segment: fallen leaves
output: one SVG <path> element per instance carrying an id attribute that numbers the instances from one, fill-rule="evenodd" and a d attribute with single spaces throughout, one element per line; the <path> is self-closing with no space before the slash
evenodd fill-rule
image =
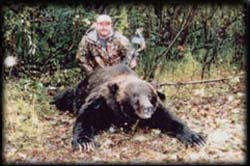
<path id="1" fill-rule="evenodd" d="M 4 161 L 8 162 L 27 163 L 53 162 L 68 163 L 76 162 L 81 163 L 198 163 L 233 163 L 237 162 L 241 163 L 245 162 L 246 152 L 245 104 L 244 81 L 235 80 L 230 83 L 230 86 L 224 84 L 208 85 L 200 85 L 182 88 L 170 96 L 166 103 L 172 111 L 178 115 L 189 127 L 205 136 L 207 143 L 203 146 L 186 148 L 180 141 L 167 135 L 156 129 L 146 130 L 139 129 L 135 132 L 129 133 L 125 133 L 115 128 L 111 128 L 108 131 L 100 133 L 95 140 L 100 146 L 89 152 L 72 151 L 71 143 L 72 135 L 72 130 L 75 118 L 69 114 L 57 112 L 54 108 L 44 108 L 51 111 L 40 114 L 31 114 L 24 109 L 29 107 L 30 103 L 24 101 L 22 97 L 18 97 L 12 92 L 13 86 L 6 90 L 10 93 L 6 102 L 6 110 L 4 118 L 4 147 L 3 151 Z M 34 108 L 37 108 L 38 102 L 34 102 Z"/>
<path id="2" fill-rule="evenodd" d="M 229 140 L 231 137 L 230 133 L 228 133 L 222 130 L 217 130 L 215 131 L 214 131 L 208 135 L 207 140 L 208 142 L 212 142 L 211 143 L 220 145 L 225 143 L 225 141 Z"/>

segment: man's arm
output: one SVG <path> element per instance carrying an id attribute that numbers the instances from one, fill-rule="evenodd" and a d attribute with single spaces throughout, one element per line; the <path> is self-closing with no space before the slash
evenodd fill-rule
<path id="1" fill-rule="evenodd" d="M 79 44 L 78 51 L 77 50 L 76 58 L 80 65 L 86 73 L 89 73 L 93 71 L 93 68 L 89 65 L 87 61 L 86 56 L 88 52 L 87 44 L 86 39 L 86 37 L 84 36 Z"/>
<path id="2" fill-rule="evenodd" d="M 133 51 L 133 50 L 132 46 L 130 42 L 126 37 L 121 35 L 120 38 L 120 48 L 121 56 L 123 56 L 124 57 L 122 63 L 123 63 L 130 66 L 132 69 L 135 68 L 136 64 L 136 62 L 134 58 L 132 57 Z"/>
<path id="3" fill-rule="evenodd" d="M 101 56 L 95 56 L 94 58 L 96 63 L 97 63 L 99 67 L 104 68 L 105 66 L 104 62 L 103 61 L 100 57 Z"/>

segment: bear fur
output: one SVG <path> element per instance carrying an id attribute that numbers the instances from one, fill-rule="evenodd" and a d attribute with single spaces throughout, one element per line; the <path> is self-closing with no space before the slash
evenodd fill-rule
<path id="1" fill-rule="evenodd" d="M 73 130 L 73 138 L 72 142 L 73 148 L 85 147 L 94 142 L 94 138 L 100 131 L 107 130 L 112 125 L 129 129 L 136 123 L 142 128 L 147 127 L 159 129 L 164 133 L 168 134 L 171 136 L 175 137 L 183 143 L 187 145 L 200 145 L 205 143 L 204 138 L 199 134 L 193 131 L 184 123 L 166 108 L 165 107 L 156 90 L 151 84 L 137 77 L 135 73 L 128 67 L 121 64 L 97 70 L 88 77 L 83 84 L 87 85 L 82 89 L 84 95 L 77 96 L 75 92 L 75 97 L 79 97 L 81 101 L 79 103 L 79 109 L 76 116 L 76 119 Z"/>
<path id="2" fill-rule="evenodd" d="M 85 97 L 88 95 L 87 86 L 88 88 L 88 80 L 86 77 L 85 79 L 79 82 L 74 88 L 70 87 L 64 90 L 59 92 L 55 95 L 50 103 L 50 104 L 54 104 L 58 110 L 63 112 L 68 111 L 71 113 L 75 114 L 77 113 L 84 102 Z"/>
<path id="3" fill-rule="evenodd" d="M 89 94 L 90 88 L 97 86 L 98 82 L 100 84 L 110 78 L 123 73 L 130 72 L 132 75 L 131 71 L 125 71 L 129 69 L 125 68 L 122 68 L 122 67 L 116 71 L 106 68 L 104 73 L 103 71 L 96 72 L 78 83 L 77 84 L 74 88 L 68 88 L 63 91 L 58 93 L 54 96 L 52 102 L 51 100 L 50 104 L 54 104 L 58 110 L 63 112 L 68 111 L 72 113 L 77 114 L 82 105 L 85 101 L 86 96 Z M 158 96 L 163 102 L 166 98 L 165 94 L 157 90 L 157 84 L 153 82 L 149 83 L 155 88 Z"/>

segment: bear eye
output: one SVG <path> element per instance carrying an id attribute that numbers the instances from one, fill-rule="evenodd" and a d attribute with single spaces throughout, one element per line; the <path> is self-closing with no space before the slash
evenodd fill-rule
<path id="1" fill-rule="evenodd" d="M 134 93 L 132 94 L 133 98 L 137 98 L 138 96 L 138 94 L 136 93 Z"/>
<path id="2" fill-rule="evenodd" d="M 157 100 L 155 96 L 148 96 L 151 98 L 151 102 L 154 106 Z"/>

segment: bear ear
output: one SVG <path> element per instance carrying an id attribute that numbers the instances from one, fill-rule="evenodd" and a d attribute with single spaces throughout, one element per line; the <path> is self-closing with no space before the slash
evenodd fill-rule
<path id="1" fill-rule="evenodd" d="M 119 88 L 119 86 L 115 83 L 111 83 L 113 84 L 108 84 L 108 87 L 110 91 L 113 95 L 117 94 L 117 92 Z"/>
<path id="2" fill-rule="evenodd" d="M 165 101 L 166 97 L 165 94 L 157 90 L 157 94 L 162 101 Z"/>

